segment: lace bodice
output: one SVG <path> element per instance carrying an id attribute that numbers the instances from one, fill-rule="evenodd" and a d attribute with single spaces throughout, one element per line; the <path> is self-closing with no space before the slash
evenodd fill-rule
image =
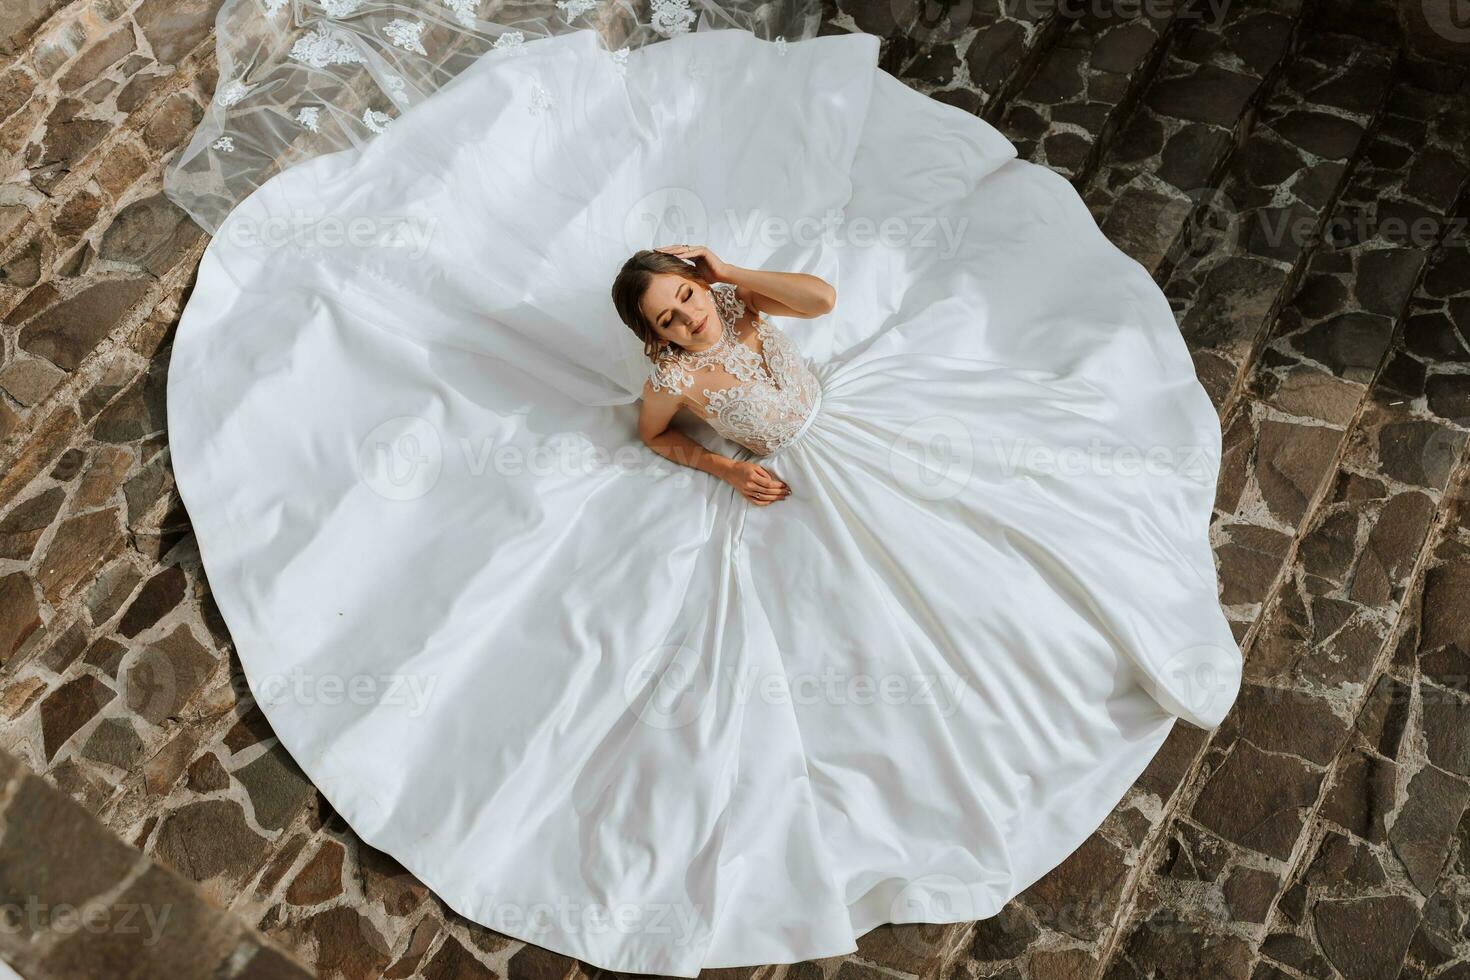
<path id="1" fill-rule="evenodd" d="M 760 350 L 749 346 L 739 332 L 739 322 L 746 312 L 745 304 L 735 295 L 735 285 L 718 281 L 710 286 L 723 330 L 719 341 L 711 347 L 694 353 L 674 346 L 665 347 L 656 358 L 649 377 L 652 388 L 680 395 L 722 436 L 740 444 L 760 456 L 770 455 L 794 441 L 820 400 L 820 384 L 791 339 L 759 312 L 755 319 L 755 334 Z"/>

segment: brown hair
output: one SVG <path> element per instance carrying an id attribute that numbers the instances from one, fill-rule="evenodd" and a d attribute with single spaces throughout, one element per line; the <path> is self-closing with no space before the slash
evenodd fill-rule
<path id="1" fill-rule="evenodd" d="M 643 343 L 645 355 L 652 359 L 666 342 L 655 330 L 641 310 L 640 302 L 654 276 L 660 274 L 675 274 L 707 288 L 711 285 L 690 265 L 683 260 L 669 253 L 645 248 L 635 253 L 625 262 L 614 281 L 611 291 L 612 300 L 620 318 Z"/>

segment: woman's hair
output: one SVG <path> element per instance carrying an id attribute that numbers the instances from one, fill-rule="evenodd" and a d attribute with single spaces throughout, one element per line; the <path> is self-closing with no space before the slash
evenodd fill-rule
<path id="1" fill-rule="evenodd" d="M 669 253 L 645 248 L 635 253 L 624 263 L 613 284 L 611 294 L 614 305 L 620 318 L 643 343 L 645 355 L 653 360 L 663 342 L 643 313 L 640 304 L 644 294 L 655 275 L 667 273 L 677 275 L 708 288 L 709 284 L 690 264 Z"/>

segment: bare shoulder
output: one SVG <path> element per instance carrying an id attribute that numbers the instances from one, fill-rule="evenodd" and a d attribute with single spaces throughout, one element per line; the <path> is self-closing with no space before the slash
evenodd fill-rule
<path id="1" fill-rule="evenodd" d="M 671 397 L 670 393 L 661 388 L 656 386 L 652 377 L 649 377 L 644 380 L 641 397 L 644 403 L 649 403 L 657 400 L 661 398 Z"/>
<path id="2" fill-rule="evenodd" d="M 665 431 L 683 405 L 683 396 L 667 389 L 655 386 L 652 377 L 644 382 L 638 421 L 638 431 L 640 438 L 646 442 Z"/>
<path id="3" fill-rule="evenodd" d="M 652 376 L 644 380 L 641 397 L 645 413 L 666 411 L 670 414 L 680 406 L 684 400 L 682 394 L 657 384 Z"/>

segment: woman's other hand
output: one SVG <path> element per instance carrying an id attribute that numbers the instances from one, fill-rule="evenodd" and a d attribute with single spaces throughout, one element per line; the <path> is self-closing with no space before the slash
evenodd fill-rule
<path id="1" fill-rule="evenodd" d="M 736 462 L 726 477 L 727 481 L 749 501 L 758 506 L 765 506 L 790 495 L 790 488 L 759 464 L 749 461 Z"/>

